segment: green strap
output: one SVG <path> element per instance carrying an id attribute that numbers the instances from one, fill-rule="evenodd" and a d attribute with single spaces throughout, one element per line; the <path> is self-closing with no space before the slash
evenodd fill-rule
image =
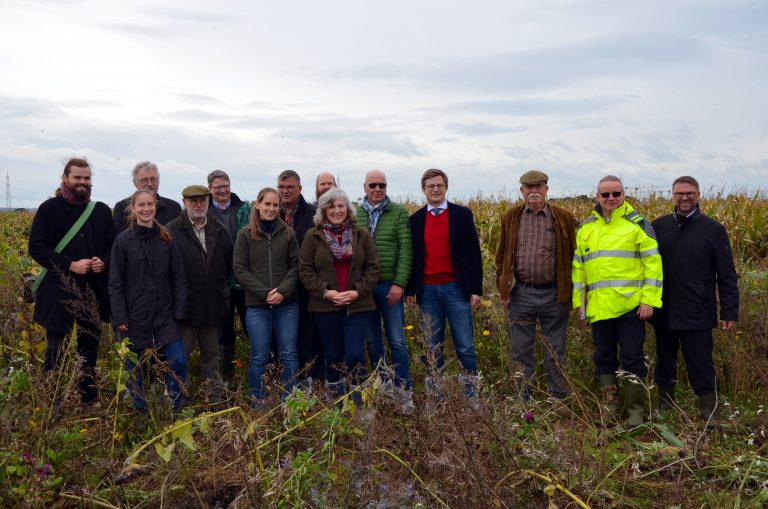
<path id="1" fill-rule="evenodd" d="M 92 200 L 87 203 L 86 208 L 69 230 L 59 242 L 54 249 L 55 254 L 59 254 L 65 248 L 78 232 L 89 217 L 95 206 L 96 201 Z M 32 293 L 36 292 L 39 288 L 48 271 L 44 266 L 39 273 L 32 287 Z"/>

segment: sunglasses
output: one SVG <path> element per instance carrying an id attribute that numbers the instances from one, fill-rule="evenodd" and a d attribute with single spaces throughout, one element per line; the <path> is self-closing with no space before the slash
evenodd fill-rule
<path id="1" fill-rule="evenodd" d="M 369 189 L 374 189 L 378 187 L 378 188 L 382 189 L 386 189 L 387 185 L 386 183 L 369 183 L 368 186 Z"/>
<path id="2" fill-rule="evenodd" d="M 606 199 L 612 196 L 613 198 L 617 198 L 622 196 L 623 192 L 621 191 L 614 191 L 612 192 L 600 192 L 599 194 L 602 198 Z"/>

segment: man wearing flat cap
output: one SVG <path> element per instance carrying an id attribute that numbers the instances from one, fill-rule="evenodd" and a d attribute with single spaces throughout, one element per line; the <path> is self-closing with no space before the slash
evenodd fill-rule
<path id="1" fill-rule="evenodd" d="M 184 207 L 179 217 L 166 225 L 181 250 L 188 287 L 186 319 L 182 321 L 182 333 L 187 361 L 194 346 L 199 345 L 201 356 L 201 378 L 206 390 L 206 396 L 210 404 L 220 403 L 222 384 L 219 369 L 219 338 L 222 325 L 229 315 L 229 293 L 228 278 L 232 271 L 233 244 L 225 226 L 208 211 L 210 190 L 201 184 L 185 187 L 182 193 Z"/>
<path id="2" fill-rule="evenodd" d="M 502 304 L 508 309 L 512 357 L 524 375 L 519 387 L 523 400 L 529 399 L 534 383 L 534 353 L 536 325 L 539 321 L 544 339 L 543 349 L 546 371 L 546 386 L 550 395 L 559 399 L 565 398 L 570 392 L 563 373 L 565 357 L 565 343 L 572 291 L 571 264 L 576 245 L 576 221 L 573 213 L 546 202 L 548 175 L 538 170 L 529 170 L 520 177 L 522 202 L 506 211 L 502 217 L 500 235 L 496 256 L 496 284 Z"/>

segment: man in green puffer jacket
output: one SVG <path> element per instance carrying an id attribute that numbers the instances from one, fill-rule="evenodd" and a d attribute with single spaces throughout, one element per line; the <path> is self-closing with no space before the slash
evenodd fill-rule
<path id="1" fill-rule="evenodd" d="M 403 293 L 410 277 L 413 258 L 412 243 L 408 211 L 401 205 L 391 202 L 387 194 L 387 177 L 381 170 L 371 170 L 366 175 L 364 186 L 365 197 L 357 212 L 358 226 L 368 229 L 374 239 L 381 266 L 378 282 L 374 290 L 374 298 L 378 312 L 374 314 L 367 335 L 367 349 L 369 358 L 373 366 L 389 364 L 386 359 L 381 326 L 382 320 L 391 352 L 391 366 L 395 374 L 394 384 L 385 370 L 380 371 L 384 381 L 383 394 L 394 398 L 400 412 L 408 415 L 415 409 L 412 397 L 412 381 L 409 369 L 409 354 L 404 333 L 404 316 Z"/>

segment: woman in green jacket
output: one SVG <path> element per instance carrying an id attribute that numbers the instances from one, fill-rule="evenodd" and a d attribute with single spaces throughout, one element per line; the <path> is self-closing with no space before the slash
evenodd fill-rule
<path id="1" fill-rule="evenodd" d="M 371 312 L 376 309 L 372 291 L 378 280 L 380 265 L 374 243 L 368 231 L 355 225 L 355 212 L 346 193 L 339 189 L 331 189 L 320 197 L 315 218 L 316 227 L 308 231 L 302 244 L 299 259 L 299 273 L 301 281 L 309 294 L 308 310 L 314 314 L 323 344 L 326 366 L 326 386 L 331 396 L 341 395 L 346 391 L 344 375 L 349 373 L 353 386 L 358 385 L 365 374 L 364 346 L 366 329 L 371 319 Z M 354 397 L 356 403 L 360 404 L 360 395 L 356 390 Z"/>
<path id="2" fill-rule="evenodd" d="M 264 408 L 265 392 L 262 378 L 269 357 L 273 326 L 277 338 L 278 350 L 282 367 L 283 398 L 291 392 L 298 367 L 297 345 L 298 325 L 298 306 L 296 289 L 298 282 L 298 246 L 294 233 L 279 217 L 279 197 L 276 189 L 266 188 L 259 192 L 248 226 L 239 231 L 234 248 L 234 271 L 236 279 L 245 291 L 246 321 L 250 343 L 250 352 L 248 374 L 250 393 L 254 408 Z"/>

